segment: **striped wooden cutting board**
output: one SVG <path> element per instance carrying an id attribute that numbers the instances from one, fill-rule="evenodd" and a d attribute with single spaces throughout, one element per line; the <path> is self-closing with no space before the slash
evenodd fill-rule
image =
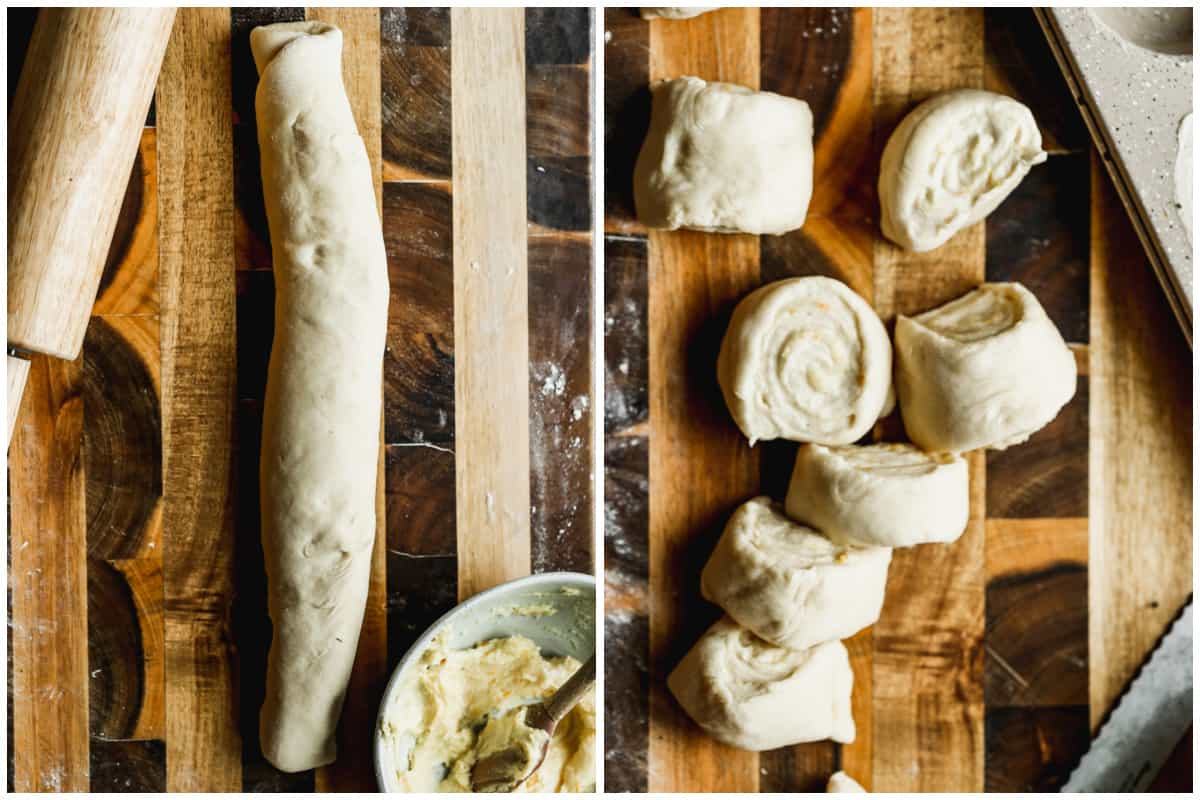
<path id="1" fill-rule="evenodd" d="M 82 357 L 74 364 L 35 358 L 10 458 L 9 786 L 10 790 L 156 791 L 372 790 L 371 739 L 377 702 L 391 668 L 425 626 L 464 596 L 533 570 L 592 570 L 591 388 L 591 16 L 589 10 L 243 9 L 180 10 Z M 344 32 L 346 85 L 376 175 L 391 281 L 377 541 L 367 613 L 343 720 L 339 763 L 329 768 L 288 776 L 266 765 L 257 746 L 257 723 L 269 638 L 256 496 L 261 403 L 272 328 L 273 280 L 259 175 L 253 101 L 256 79 L 247 36 L 256 24 L 307 18 L 335 22 Z"/>
<path id="2" fill-rule="evenodd" d="M 629 8 L 606 11 L 605 92 L 606 204 L 605 256 L 606 450 L 606 787 L 611 790 L 693 791 L 818 790 L 838 767 L 877 791 L 1015 790 L 1057 787 L 1087 743 L 1089 734 L 1191 590 L 1191 359 L 1029 11 L 969 9 L 726 9 L 685 22 L 639 20 Z M 1078 355 L 1079 392 L 1056 420 L 1028 443 L 1001 453 L 971 454 L 971 523 L 957 544 L 896 551 L 882 619 L 850 642 L 858 739 L 845 747 L 825 742 L 757 754 L 724 747 L 704 736 L 669 696 L 664 677 L 718 613 L 699 597 L 699 572 L 733 507 L 760 492 L 783 496 L 796 446 L 777 442 L 749 449 L 726 412 L 715 381 L 716 350 L 735 301 L 764 282 L 806 273 L 837 276 L 873 302 L 885 320 L 941 304 L 985 280 L 1020 280 L 1035 291 Z M 802 97 L 815 112 L 815 187 L 804 229 L 778 238 L 647 231 L 633 220 L 629 177 L 648 120 L 648 81 L 688 74 Z M 930 93 L 957 87 L 982 87 L 1016 96 L 1032 107 L 1051 155 L 992 216 L 930 254 L 907 254 L 879 238 L 875 184 L 882 145 L 901 117 Z M 897 439 L 903 430 L 895 416 L 881 423 L 874 438 Z"/>

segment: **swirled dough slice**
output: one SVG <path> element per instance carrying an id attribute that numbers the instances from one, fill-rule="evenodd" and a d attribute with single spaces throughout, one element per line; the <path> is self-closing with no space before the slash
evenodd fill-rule
<path id="1" fill-rule="evenodd" d="M 868 303 L 843 283 L 820 275 L 782 280 L 763 286 L 743 299 L 735 309 L 718 356 L 718 378 L 726 402 L 736 423 L 751 442 L 780 438 L 829 444 L 851 444 L 868 432 L 887 407 L 892 377 L 892 347 L 882 322 Z"/>
<path id="2" fill-rule="evenodd" d="M 965 89 L 946 92 L 926 100 L 909 113 L 892 134 L 883 152 L 879 182 L 882 232 L 889 239 L 908 250 L 923 252 L 938 247 L 960 230 L 985 218 L 1002 202 L 1034 165 L 1045 161 L 1040 132 L 1029 108 L 1011 98 L 982 90 Z"/>
<path id="3" fill-rule="evenodd" d="M 830 739 L 844 743 L 854 741 L 855 731 L 850 702 L 853 679 L 845 646 L 839 641 L 831 641 L 806 650 L 793 650 L 772 645 L 724 616 L 705 633 L 668 677 L 668 687 L 692 719 L 716 740 L 747 750 L 762 751 L 799 743 Z"/>
<path id="4" fill-rule="evenodd" d="M 810 528 L 791 522 L 768 497 L 757 497 L 737 508 L 701 575 L 702 596 L 722 607 L 737 623 L 773 644 L 797 650 L 850 636 L 879 619 L 892 550 L 884 547 L 851 547 L 837 545 Z"/>
<path id="5" fill-rule="evenodd" d="M 1072 353 L 1034 295 L 1019 283 L 989 283 L 947 304 L 914 317 L 899 316 L 896 323 L 897 387 L 902 417 L 910 439 L 924 450 L 958 452 L 984 447 L 1000 449 L 1023 442 L 1048 423 L 1073 396 L 1076 389 L 1076 362 Z"/>
<path id="6" fill-rule="evenodd" d="M 803 226 L 812 192 L 813 146 L 812 114 L 807 104 L 798 99 L 724 83 L 710 83 L 695 77 L 683 77 L 653 84 L 651 123 L 634 170 L 634 193 L 639 221 L 652 228 L 667 229 L 688 228 L 716 232 L 741 232 L 757 234 L 779 234 Z"/>
<path id="7" fill-rule="evenodd" d="M 354 658 L 365 605 L 376 527 L 376 481 L 380 442 L 382 372 L 389 294 L 387 263 L 371 168 L 341 80 L 342 34 L 336 27 L 312 21 L 256 27 L 249 42 L 260 75 L 256 105 L 264 197 L 272 244 L 276 290 L 275 325 L 265 397 L 260 477 L 262 532 L 273 632 L 260 725 L 263 755 L 280 770 L 293 772 L 331 763 L 336 757 L 335 731 Z"/>
<path id="8" fill-rule="evenodd" d="M 645 19 L 667 19 L 678 20 L 694 18 L 709 11 L 715 10 L 720 7 L 659 7 L 655 8 L 640 8 L 641 16 Z"/>
<path id="9" fill-rule="evenodd" d="M 808 444 L 799 447 L 786 500 L 786 512 L 791 518 L 820 530 L 831 541 L 845 544 L 881 547 L 905 547 L 928 542 L 951 542 L 964 532 L 968 519 L 969 496 L 968 471 L 964 458 L 947 453 L 928 453 L 906 444 L 831 447 Z"/>
<path id="10" fill-rule="evenodd" d="M 866 790 L 856 781 L 843 771 L 838 771 L 831 776 L 827 784 L 826 793 L 866 793 Z"/>

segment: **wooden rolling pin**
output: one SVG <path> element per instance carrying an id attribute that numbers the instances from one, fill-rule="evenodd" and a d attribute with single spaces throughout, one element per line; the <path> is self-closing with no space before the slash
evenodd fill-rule
<path id="1" fill-rule="evenodd" d="M 37 353 L 73 360 L 79 355 L 174 18 L 175 9 L 56 8 L 40 10 L 9 115 L 8 186 L 8 439 L 12 433 L 29 366 L 24 356 Z"/>

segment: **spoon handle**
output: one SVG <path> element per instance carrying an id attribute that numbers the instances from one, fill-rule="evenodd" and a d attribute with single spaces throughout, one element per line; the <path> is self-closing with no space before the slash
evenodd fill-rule
<path id="1" fill-rule="evenodd" d="M 596 673 L 595 655 L 593 654 L 556 692 L 545 704 L 545 714 L 553 724 L 557 724 L 577 703 L 583 695 L 590 691 L 595 681 Z"/>

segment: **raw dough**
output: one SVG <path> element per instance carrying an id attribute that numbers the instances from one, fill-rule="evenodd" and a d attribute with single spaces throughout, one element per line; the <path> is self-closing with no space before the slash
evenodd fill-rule
<path id="1" fill-rule="evenodd" d="M 664 229 L 691 228 L 705 231 L 780 234 L 803 226 L 812 191 L 813 147 L 812 113 L 805 101 L 725 83 L 709 83 L 693 76 L 653 84 L 651 123 L 634 171 L 634 193 L 639 220 L 649 227 Z"/>
<path id="2" fill-rule="evenodd" d="M 826 448 L 820 445 L 802 445 L 798 451 L 786 501 L 786 512 L 791 518 L 818 529 L 833 542 L 864 546 L 905 547 L 928 542 L 953 542 L 964 532 L 968 519 L 969 496 L 967 464 L 961 457 L 945 453 L 927 453 L 904 443 Z"/>
<path id="3" fill-rule="evenodd" d="M 843 283 L 820 275 L 782 280 L 763 286 L 743 299 L 736 308 L 718 354 L 718 378 L 726 402 L 737 424 L 751 442 L 780 438 L 829 444 L 853 443 L 867 433 L 886 408 L 892 380 L 892 347 L 882 322 L 868 303 Z"/>
<path id="4" fill-rule="evenodd" d="M 1029 108 L 1009 97 L 981 90 L 965 89 L 936 94 L 910 112 L 892 134 L 883 153 L 879 182 L 882 232 L 889 239 L 908 250 L 923 252 L 940 246 L 960 230 L 985 218 L 1003 201 L 1035 164 L 1045 161 L 1040 132 Z"/>
<path id="5" fill-rule="evenodd" d="M 838 771 L 831 776 L 827 784 L 826 793 L 866 793 L 866 790 L 856 781 L 843 771 Z"/>
<path id="6" fill-rule="evenodd" d="M 715 739 L 735 747 L 758 751 L 825 739 L 846 743 L 854 741 L 855 731 L 850 702 L 853 676 L 845 646 L 839 641 L 828 642 L 807 650 L 792 650 L 771 645 L 724 616 L 707 631 L 668 677 L 668 687 L 691 718 Z"/>
<path id="7" fill-rule="evenodd" d="M 1174 171 L 1176 200 L 1178 205 L 1178 210 L 1189 245 L 1192 241 L 1193 213 L 1193 150 L 1194 140 L 1192 117 L 1192 113 L 1187 113 L 1180 127 L 1178 149 Z"/>
<path id="8" fill-rule="evenodd" d="M 654 19 L 659 18 L 676 20 L 693 18 L 710 11 L 715 10 L 720 7 L 660 7 L 658 8 L 641 8 L 641 16 L 645 19 Z"/>
<path id="9" fill-rule="evenodd" d="M 411 666 L 389 704 L 379 726 L 390 758 L 384 768 L 394 769 L 395 790 L 406 792 L 462 792 L 470 790 L 470 774 L 478 755 L 488 744 L 482 740 L 491 725 L 491 716 L 506 717 L 512 709 L 549 698 L 580 666 L 579 662 L 568 656 L 546 658 L 531 639 L 521 636 L 492 639 L 461 651 L 446 648 L 444 632 L 434 639 L 415 665 Z M 544 762 L 516 791 L 523 792 L 594 792 L 595 693 L 588 693 L 557 726 Z"/>
<path id="10" fill-rule="evenodd" d="M 273 631 L 260 725 L 264 756 L 281 771 L 300 771 L 331 763 L 336 757 L 335 731 L 355 654 L 363 614 L 376 529 L 376 481 L 380 442 L 381 392 L 389 290 L 385 249 L 369 162 L 341 80 L 341 31 L 323 23 L 309 21 L 259 27 L 250 32 L 251 47 L 260 76 L 256 105 L 264 197 L 272 241 L 276 295 L 274 336 L 265 398 L 260 477 L 263 542 Z"/>
<path id="11" fill-rule="evenodd" d="M 897 386 L 901 411 L 909 439 L 927 451 L 960 452 L 982 447 L 1001 449 L 1023 442 L 1053 419 L 1076 391 L 1076 359 L 1034 295 L 1019 283 L 989 283 L 945 305 L 914 317 L 899 316 L 896 324 Z"/>
<path id="12" fill-rule="evenodd" d="M 736 622 L 772 644 L 801 650 L 831 640 L 847 638 L 879 619 L 892 550 L 884 547 L 850 547 L 835 544 L 810 528 L 791 522 L 768 497 L 756 497 L 736 509 L 701 575 L 702 595 L 723 608 Z"/>

